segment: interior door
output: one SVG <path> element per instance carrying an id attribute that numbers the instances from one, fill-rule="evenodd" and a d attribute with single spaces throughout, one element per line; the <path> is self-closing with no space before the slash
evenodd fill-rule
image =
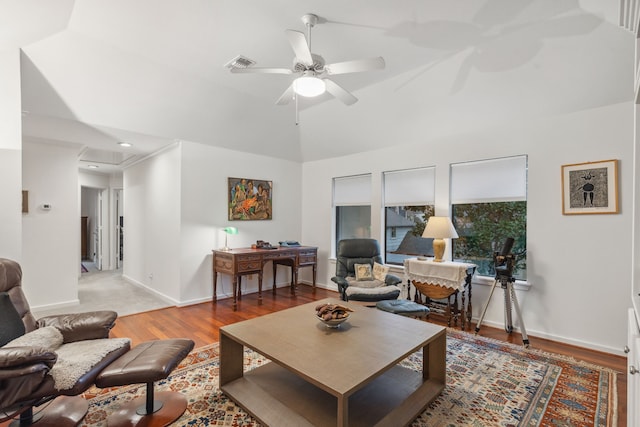
<path id="1" fill-rule="evenodd" d="M 101 190 L 97 194 L 96 224 L 95 233 L 96 233 L 95 240 L 95 250 L 96 256 L 95 263 L 97 270 L 102 270 L 103 256 L 102 245 L 103 247 L 103 195 Z"/>

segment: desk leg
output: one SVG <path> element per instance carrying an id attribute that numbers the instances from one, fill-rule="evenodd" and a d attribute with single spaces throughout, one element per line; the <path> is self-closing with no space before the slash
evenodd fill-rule
<path id="1" fill-rule="evenodd" d="M 262 289 L 263 273 L 262 269 L 261 269 L 258 274 L 258 305 L 262 305 Z"/>
<path id="2" fill-rule="evenodd" d="M 238 277 L 237 275 L 233 275 L 232 283 L 233 303 L 233 311 L 237 311 L 237 303 L 238 297 L 237 292 L 238 292 L 237 288 L 238 284 Z"/>
<path id="3" fill-rule="evenodd" d="M 273 268 L 273 280 L 272 291 L 275 296 L 276 293 L 276 282 L 277 266 L 278 264 L 274 261 L 272 262 Z"/>
<path id="4" fill-rule="evenodd" d="M 214 266 L 213 273 L 213 293 L 212 300 L 215 304 L 217 301 L 217 273 Z"/>
<path id="5" fill-rule="evenodd" d="M 295 289 L 297 285 L 298 279 L 298 270 L 294 262 L 292 266 L 291 277 L 291 295 L 295 296 Z"/>
<path id="6" fill-rule="evenodd" d="M 316 291 L 316 286 L 317 268 L 317 263 L 315 263 L 312 265 L 313 273 L 313 283 L 312 281 L 313 287 L 313 293 L 317 292 Z"/>

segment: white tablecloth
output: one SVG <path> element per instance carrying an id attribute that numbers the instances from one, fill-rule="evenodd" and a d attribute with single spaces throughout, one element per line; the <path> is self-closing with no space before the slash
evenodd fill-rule
<path id="1" fill-rule="evenodd" d="M 463 290 L 468 269 L 476 266 L 471 264 L 456 262 L 435 262 L 431 260 L 419 260 L 414 258 L 404 260 L 405 275 L 409 280 L 413 280 L 424 283 L 434 284 L 454 289 Z"/>

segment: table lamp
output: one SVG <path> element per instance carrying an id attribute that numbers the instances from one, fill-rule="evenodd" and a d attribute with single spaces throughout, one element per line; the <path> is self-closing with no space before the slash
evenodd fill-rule
<path id="1" fill-rule="evenodd" d="M 225 246 L 220 250 L 225 251 L 229 251 L 232 249 L 228 247 L 227 240 L 229 234 L 238 234 L 238 229 L 235 227 L 226 227 L 222 229 L 225 233 Z"/>
<path id="2" fill-rule="evenodd" d="M 442 239 L 447 238 L 457 238 L 458 235 L 449 217 L 439 217 L 433 216 L 428 219 L 424 232 L 423 232 L 422 237 L 433 238 L 434 262 L 444 262 L 443 257 L 447 243 Z"/>

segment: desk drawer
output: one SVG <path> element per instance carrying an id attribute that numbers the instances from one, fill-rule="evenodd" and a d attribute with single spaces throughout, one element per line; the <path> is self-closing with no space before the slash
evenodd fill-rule
<path id="1" fill-rule="evenodd" d="M 224 272 L 232 274 L 233 272 L 233 258 L 229 256 L 228 257 L 224 256 L 219 256 L 219 255 L 215 257 L 215 271 L 222 272 Z"/>
<path id="2" fill-rule="evenodd" d="M 237 271 L 240 272 L 250 272 L 254 271 L 257 272 L 261 271 L 262 267 L 262 263 L 259 259 L 257 260 L 240 260 L 237 265 Z"/>
<path id="3" fill-rule="evenodd" d="M 314 254 L 300 254 L 299 259 L 299 265 L 314 264 L 316 263 L 316 255 Z"/>
<path id="4" fill-rule="evenodd" d="M 296 256 L 294 252 L 283 252 L 277 251 L 279 252 L 268 253 L 263 255 L 265 261 L 266 260 L 271 260 L 275 259 L 286 258 L 295 259 L 295 255 Z"/>

